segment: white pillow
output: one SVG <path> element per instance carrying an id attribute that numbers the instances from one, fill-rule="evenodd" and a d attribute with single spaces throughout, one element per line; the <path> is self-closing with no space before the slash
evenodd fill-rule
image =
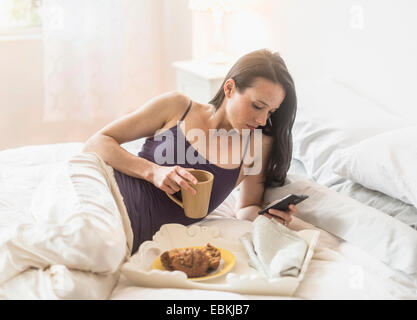
<path id="1" fill-rule="evenodd" d="M 344 181 L 333 185 L 329 187 L 331 189 L 348 196 L 364 204 L 379 210 L 417 230 L 417 208 L 385 194 L 375 190 L 372 190 L 350 180 L 346 180 Z"/>
<path id="2" fill-rule="evenodd" d="M 417 127 L 410 127 L 384 133 L 363 141 L 351 147 L 338 151 L 338 161 L 332 164 L 333 171 L 341 176 L 361 184 L 366 187 L 383 193 L 417 207 Z"/>
<path id="3" fill-rule="evenodd" d="M 333 160 L 333 155 L 336 150 L 350 146 L 365 139 L 387 131 L 412 125 L 409 120 L 401 118 L 384 110 L 378 105 L 368 99 L 357 94 L 352 90 L 332 80 L 326 80 L 312 87 L 300 84 L 297 88 L 298 103 L 299 107 L 293 129 L 293 136 L 294 142 L 293 157 L 302 161 L 308 174 L 321 184 L 329 186 L 342 178 L 333 173 L 329 165 Z"/>
<path id="4" fill-rule="evenodd" d="M 403 223 L 377 210 L 310 180 L 299 180 L 280 187 L 267 189 L 264 198 L 264 206 L 291 193 L 296 194 L 306 194 L 310 197 L 305 201 L 297 205 L 298 211 L 296 216 L 359 247 L 378 259 L 395 269 L 410 274 L 417 274 L 417 231 Z"/>

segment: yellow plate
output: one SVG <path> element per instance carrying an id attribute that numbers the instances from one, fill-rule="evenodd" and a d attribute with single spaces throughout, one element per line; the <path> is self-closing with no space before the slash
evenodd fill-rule
<path id="1" fill-rule="evenodd" d="M 225 249 L 217 248 L 221 254 L 221 259 L 219 267 L 215 270 L 211 271 L 208 275 L 202 277 L 188 278 L 188 280 L 197 281 L 202 281 L 219 277 L 231 271 L 234 266 L 236 262 L 236 259 L 233 253 Z M 158 270 L 167 271 L 160 260 L 160 256 L 158 256 L 152 264 L 152 268 Z M 189 248 L 204 248 L 204 246 L 195 246 Z"/>

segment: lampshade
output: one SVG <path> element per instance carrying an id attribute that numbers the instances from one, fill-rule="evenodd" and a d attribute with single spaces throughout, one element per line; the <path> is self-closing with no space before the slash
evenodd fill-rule
<path id="1" fill-rule="evenodd" d="M 214 29 L 214 54 L 210 60 L 210 62 L 217 64 L 224 64 L 229 62 L 229 58 L 223 50 L 225 46 L 223 36 L 222 25 L 223 17 L 225 13 L 229 13 L 240 10 L 252 0 L 188 0 L 188 6 L 190 10 L 204 12 L 208 12 L 212 17 Z"/>

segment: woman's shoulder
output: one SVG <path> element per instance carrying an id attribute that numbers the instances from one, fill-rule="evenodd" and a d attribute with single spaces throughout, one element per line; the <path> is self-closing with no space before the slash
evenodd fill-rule
<path id="1" fill-rule="evenodd" d="M 163 94 L 159 95 L 157 99 L 164 101 L 169 109 L 173 111 L 173 116 L 177 113 L 182 110 L 186 110 L 191 100 L 188 96 L 178 91 L 171 91 Z"/>
<path id="2" fill-rule="evenodd" d="M 193 112 L 198 113 L 212 113 L 213 111 L 213 106 L 208 104 L 204 104 L 192 99 L 188 96 L 180 92 L 176 91 L 173 91 L 168 94 L 172 97 L 172 99 L 179 111 L 186 111 L 190 106 L 190 111 L 193 110 Z"/>
<path id="3" fill-rule="evenodd" d="M 170 91 L 159 96 L 159 98 L 164 100 L 170 109 L 170 122 L 176 122 L 190 109 L 187 115 L 188 118 L 198 119 L 202 117 L 205 117 L 211 113 L 212 106 L 200 103 L 197 101 L 193 100 L 188 96 L 178 91 Z"/>
<path id="4" fill-rule="evenodd" d="M 182 115 L 187 109 L 191 100 L 188 96 L 178 91 L 168 91 L 170 92 L 163 93 L 153 98 L 153 100 L 162 106 L 166 115 L 165 116 L 165 120 L 166 118 L 165 124 L 169 124 L 172 122 L 176 122 L 176 119 Z"/>

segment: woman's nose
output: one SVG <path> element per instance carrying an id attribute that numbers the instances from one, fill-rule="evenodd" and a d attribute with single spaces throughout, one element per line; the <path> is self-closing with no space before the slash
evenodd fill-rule
<path id="1" fill-rule="evenodd" d="M 258 125 L 263 126 L 265 126 L 268 118 L 268 112 L 267 114 L 263 114 L 257 117 L 256 121 Z"/>

